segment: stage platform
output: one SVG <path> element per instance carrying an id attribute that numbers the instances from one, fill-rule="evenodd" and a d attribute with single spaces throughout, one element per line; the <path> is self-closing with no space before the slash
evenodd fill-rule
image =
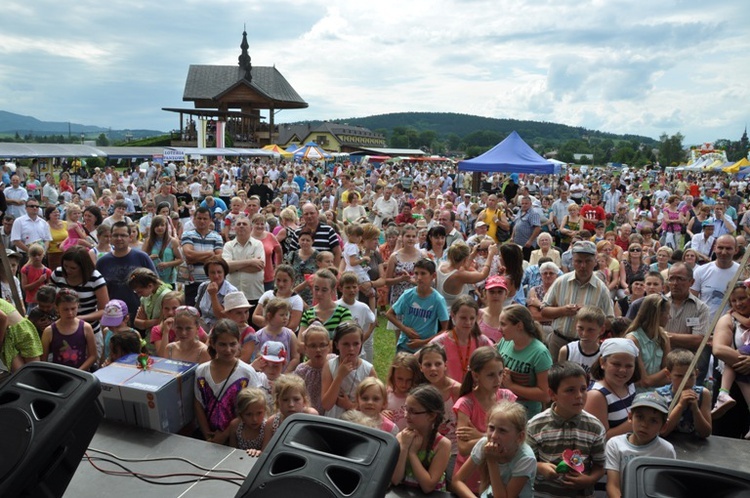
<path id="1" fill-rule="evenodd" d="M 114 423 L 103 420 L 90 444 L 88 455 L 92 457 L 112 459 L 108 456 L 92 450 L 105 451 L 127 459 L 182 457 L 208 469 L 232 470 L 246 477 L 250 473 L 257 459 L 248 457 L 243 451 L 182 436 L 158 432 Z M 131 476 L 106 475 L 97 470 L 84 457 L 64 496 L 72 498 L 99 498 L 103 495 L 141 497 L 155 496 L 176 497 L 231 497 L 235 495 L 244 479 L 228 473 L 211 473 L 197 469 L 185 462 L 173 460 L 142 462 L 118 462 L 134 471 L 152 475 L 187 473 L 238 478 L 233 482 L 212 480 L 171 485 L 160 485 L 145 482 Z M 713 436 L 705 440 L 678 435 L 668 438 L 675 446 L 678 459 L 703 463 L 750 472 L 750 441 Z M 426 496 L 417 490 L 392 488 L 386 496 L 392 498 Z M 162 483 L 185 481 L 195 481 L 196 477 L 177 476 L 167 479 L 157 479 Z M 94 461 L 96 465 L 108 470 L 119 471 L 124 470 L 104 461 Z M 450 497 L 448 493 L 436 493 L 429 496 Z"/>

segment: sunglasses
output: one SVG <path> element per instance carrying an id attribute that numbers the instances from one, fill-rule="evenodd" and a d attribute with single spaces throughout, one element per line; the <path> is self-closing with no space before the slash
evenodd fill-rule
<path id="1" fill-rule="evenodd" d="M 196 317 L 200 317 L 200 311 L 196 308 L 192 306 L 183 305 L 176 308 L 175 312 L 180 312 L 184 311 Z"/>
<path id="2" fill-rule="evenodd" d="M 642 249 L 640 248 L 633 248 L 629 249 L 629 252 L 642 252 Z"/>

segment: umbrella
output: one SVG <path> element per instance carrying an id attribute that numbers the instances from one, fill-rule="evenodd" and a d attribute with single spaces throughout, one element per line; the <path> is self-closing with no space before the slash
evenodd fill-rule
<path id="1" fill-rule="evenodd" d="M 293 155 L 295 159 L 300 159 L 317 160 L 321 159 L 330 158 L 330 154 L 326 152 L 318 145 L 314 142 L 308 142 L 303 146 L 294 151 Z"/>
<path id="2" fill-rule="evenodd" d="M 741 160 L 723 169 L 724 172 L 732 174 L 740 172 L 741 169 L 745 167 L 750 166 L 750 161 L 746 158 L 742 158 Z"/>
<path id="3" fill-rule="evenodd" d="M 265 150 L 273 152 L 281 155 L 282 156 L 288 157 L 292 156 L 292 153 L 285 150 L 278 145 L 276 144 L 270 144 L 272 145 L 267 145 L 262 148 L 262 150 Z"/>

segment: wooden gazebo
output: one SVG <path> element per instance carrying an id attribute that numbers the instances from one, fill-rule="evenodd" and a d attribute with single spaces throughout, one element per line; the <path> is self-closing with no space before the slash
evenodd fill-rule
<path id="1" fill-rule="evenodd" d="M 190 65 L 182 101 L 193 102 L 195 109 L 163 108 L 163 110 L 180 114 L 179 138 L 172 140 L 172 146 L 196 146 L 217 145 L 215 128 L 225 129 L 225 136 L 229 136 L 236 147 L 261 147 L 275 142 L 278 135 L 275 123 L 275 111 L 282 109 L 299 109 L 309 107 L 306 103 L 275 67 L 252 66 L 248 50 L 247 34 L 244 30 L 238 66 Z M 207 121 L 207 144 L 198 144 L 200 121 Z M 268 110 L 268 122 L 263 121 L 262 110 Z"/>

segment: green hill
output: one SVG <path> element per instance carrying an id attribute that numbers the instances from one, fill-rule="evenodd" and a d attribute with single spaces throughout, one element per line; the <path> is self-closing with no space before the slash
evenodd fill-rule
<path id="1" fill-rule="evenodd" d="M 334 122 L 360 126 L 375 130 L 385 131 L 389 138 L 395 129 L 401 127 L 411 128 L 418 132 L 432 131 L 442 138 L 446 138 L 453 133 L 461 139 L 476 132 L 494 132 L 505 136 L 515 130 L 529 143 L 549 143 L 558 144 L 569 140 L 598 138 L 603 139 L 634 141 L 647 145 L 652 145 L 658 142 L 654 138 L 635 135 L 621 135 L 555 123 L 523 120 L 490 118 L 465 114 L 452 113 L 402 112 L 355 118 L 333 120 Z"/>

